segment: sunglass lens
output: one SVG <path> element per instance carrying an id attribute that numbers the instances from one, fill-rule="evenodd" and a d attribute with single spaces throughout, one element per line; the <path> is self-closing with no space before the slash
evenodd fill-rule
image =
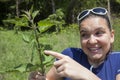
<path id="1" fill-rule="evenodd" d="M 96 8 L 92 10 L 94 11 L 92 12 L 99 13 L 106 13 L 106 10 L 102 8 Z"/>
<path id="2" fill-rule="evenodd" d="M 83 11 L 79 16 L 79 19 L 85 16 L 88 12 L 88 10 Z"/>

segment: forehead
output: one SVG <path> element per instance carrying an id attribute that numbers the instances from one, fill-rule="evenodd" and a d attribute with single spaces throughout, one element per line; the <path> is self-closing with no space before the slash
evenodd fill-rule
<path id="1" fill-rule="evenodd" d="M 89 29 L 94 29 L 102 27 L 103 28 L 108 28 L 107 22 L 106 19 L 105 19 L 101 17 L 89 17 L 85 19 L 80 23 L 80 29 L 84 29 L 82 28 Z"/>

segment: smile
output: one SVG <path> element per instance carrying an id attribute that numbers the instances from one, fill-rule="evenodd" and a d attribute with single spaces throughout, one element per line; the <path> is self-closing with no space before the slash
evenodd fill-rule
<path id="1" fill-rule="evenodd" d="M 98 53 L 101 48 L 102 47 L 95 47 L 93 48 L 88 48 L 89 51 L 93 53 Z"/>

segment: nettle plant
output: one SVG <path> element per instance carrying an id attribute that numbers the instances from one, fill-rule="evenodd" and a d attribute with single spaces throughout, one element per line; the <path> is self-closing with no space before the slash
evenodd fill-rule
<path id="1" fill-rule="evenodd" d="M 38 73 L 37 71 L 36 75 L 34 76 L 32 75 L 36 73 L 31 73 L 29 77 L 29 80 L 32 80 L 33 77 L 37 77 L 35 76 L 37 75 L 38 75 L 40 71 L 40 75 L 44 77 L 42 77 L 38 80 L 45 80 L 45 67 L 47 67 L 45 63 L 44 65 L 45 56 L 43 52 L 44 48 L 45 47 L 42 47 L 39 41 L 40 36 L 39 38 L 40 34 L 41 35 L 40 33 L 42 32 L 40 32 L 38 27 L 34 21 L 35 18 L 39 12 L 40 11 L 34 11 L 33 13 L 33 10 L 28 10 L 30 11 L 24 11 L 24 14 L 21 16 L 26 17 L 27 21 L 28 19 L 29 26 L 32 30 L 33 31 L 31 36 L 34 37 L 30 39 L 29 37 L 28 39 L 28 36 L 23 35 L 23 40 L 28 43 L 30 43 L 34 46 L 32 46 L 34 50 L 32 51 L 37 50 L 37 53 L 39 57 L 40 63 L 35 65 L 34 65 L 30 63 L 29 65 L 31 65 L 31 67 L 36 66 L 38 69 Z M 31 56 L 31 63 L 33 60 L 33 56 Z M 34 52 L 33 53 L 34 55 Z"/>
<path id="2" fill-rule="evenodd" d="M 42 21 L 40 21 L 37 23 L 34 22 L 35 17 L 39 14 L 39 11 L 33 11 L 32 7 L 29 11 L 22 11 L 25 13 L 21 16 L 24 17 L 27 19 L 27 20 L 29 24 L 29 26 L 27 27 L 31 28 L 32 31 L 30 36 L 26 35 L 23 34 L 23 38 L 24 42 L 25 42 L 31 45 L 32 49 L 31 62 L 31 63 L 27 63 L 27 65 L 26 66 L 22 66 L 15 69 L 19 69 L 19 71 L 21 67 L 25 67 L 24 70 L 27 71 L 34 71 L 32 72 L 31 72 L 28 78 L 28 80 L 34 80 L 32 79 L 39 80 L 45 80 L 46 68 L 50 66 L 52 61 L 53 61 L 53 58 L 50 58 L 44 54 L 44 50 L 46 49 L 46 45 L 40 43 L 40 38 L 42 34 L 42 32 L 45 32 L 46 30 L 54 25 L 51 21 L 47 19 Z M 34 59 L 35 57 L 33 56 L 36 52 L 39 57 L 39 59 L 40 63 L 32 64 L 34 63 L 32 63 Z M 50 49 L 50 46 L 49 47 Z"/>
<path id="3" fill-rule="evenodd" d="M 56 13 L 55 13 L 51 15 L 47 18 L 36 23 L 34 21 L 37 16 L 39 13 L 39 11 L 34 11 L 32 6 L 32 8 L 31 9 L 27 11 L 23 11 L 23 13 L 21 17 L 19 18 L 12 19 L 12 21 L 10 20 L 4 21 L 11 24 L 14 24 L 15 26 L 15 31 L 18 32 L 17 30 L 19 30 L 20 26 L 29 27 L 31 29 L 30 34 L 31 35 L 26 34 L 22 34 L 23 38 L 23 40 L 24 42 L 29 44 L 30 45 L 32 49 L 32 53 L 30 58 L 30 62 L 25 64 L 21 64 L 16 67 L 15 67 L 12 69 L 5 71 L 0 71 L 0 73 L 19 71 L 20 72 L 30 72 L 30 74 L 28 78 L 28 80 L 33 80 L 34 77 L 34 80 L 45 80 L 45 75 L 47 71 L 47 68 L 51 66 L 54 59 L 54 58 L 47 56 L 44 54 L 44 50 L 52 47 L 49 46 L 51 45 L 46 45 L 41 43 L 43 42 L 40 42 L 40 39 L 42 35 L 42 33 L 48 30 L 52 27 L 56 27 L 56 32 L 58 32 L 58 30 L 62 29 L 62 25 L 66 24 L 65 23 L 64 19 L 63 21 L 64 15 L 64 14 L 61 10 L 61 9 L 56 10 Z M 39 63 L 34 63 L 34 61 L 32 60 L 36 59 L 36 56 L 33 56 L 36 54 L 36 52 L 39 58 Z"/>
<path id="4" fill-rule="evenodd" d="M 30 63 L 26 66 L 28 66 L 28 68 L 30 67 L 28 65 L 32 65 L 30 66 L 31 68 L 35 66 L 36 66 L 35 68 L 39 71 L 30 73 L 29 78 L 29 80 L 32 80 L 33 77 L 37 77 L 35 76 L 33 75 L 37 75 L 39 76 L 35 79 L 38 80 L 45 80 L 46 68 L 50 66 L 52 61 L 53 61 L 53 58 L 50 58 L 49 60 L 48 56 L 46 56 L 43 52 L 43 51 L 46 47 L 45 46 L 47 45 L 40 44 L 39 40 L 41 35 L 41 33 L 45 32 L 47 30 L 53 26 L 57 27 L 56 28 L 56 32 L 58 32 L 58 27 L 60 31 L 62 29 L 62 25 L 66 23 L 65 22 L 63 19 L 64 15 L 62 11 L 60 10 L 62 9 L 58 9 L 55 14 L 50 15 L 48 18 L 38 22 L 39 23 L 35 23 L 34 20 L 37 15 L 40 12 L 38 11 L 33 11 L 32 7 L 31 10 L 27 11 L 24 11 L 24 14 L 22 16 L 26 18 L 28 21 L 30 25 L 29 26 L 32 30 L 33 31 L 31 35 L 32 35 L 32 39 L 30 36 L 28 39 L 28 36 L 23 35 L 23 40 L 28 43 L 32 44 L 33 49 L 33 53 L 32 55 L 37 52 L 34 52 L 34 49 L 35 51 L 36 49 L 39 57 L 40 62 L 41 63 L 37 64 L 34 65 Z M 33 55 L 31 58 L 31 63 L 33 60 Z M 35 71 L 36 69 L 34 69 Z"/>

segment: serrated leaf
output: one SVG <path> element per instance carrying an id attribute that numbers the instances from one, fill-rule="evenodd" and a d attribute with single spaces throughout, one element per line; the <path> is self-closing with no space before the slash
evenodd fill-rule
<path id="1" fill-rule="evenodd" d="M 24 72 L 28 72 L 33 71 L 39 69 L 39 65 L 38 64 L 34 65 L 31 63 L 24 63 L 26 64 L 21 64 L 13 69 L 16 71 L 18 71 L 22 73 Z"/>
<path id="2" fill-rule="evenodd" d="M 6 19 L 8 20 L 3 20 L 4 23 L 8 23 L 15 24 L 16 22 L 16 20 L 14 19 Z"/>
<path id="3" fill-rule="evenodd" d="M 27 64 L 20 64 L 20 65 L 14 68 L 14 70 L 21 72 L 26 72 L 26 70 Z"/>
<path id="4" fill-rule="evenodd" d="M 44 61 L 44 65 L 51 64 L 54 60 L 54 58 L 49 56 L 44 55 L 45 60 Z"/>
<path id="5" fill-rule="evenodd" d="M 38 15 L 39 11 L 34 11 L 32 14 L 33 19 Z"/>
<path id="6" fill-rule="evenodd" d="M 36 50 L 36 44 L 34 38 L 31 42 L 32 53 L 31 56 L 31 63 L 33 61 L 35 52 Z"/>
<path id="7" fill-rule="evenodd" d="M 41 33 L 46 31 L 54 25 L 54 23 L 49 20 L 42 20 L 38 22 L 39 29 Z"/>
<path id="8" fill-rule="evenodd" d="M 0 71 L 0 73 L 4 73 L 17 72 L 26 72 L 26 68 L 27 64 L 21 64 L 11 69 L 5 70 L 4 71 Z"/>
<path id="9" fill-rule="evenodd" d="M 24 41 L 27 43 L 31 42 L 30 41 L 29 37 L 28 36 L 23 34 L 22 36 Z"/>
<path id="10" fill-rule="evenodd" d="M 24 17 L 29 21 L 29 19 L 30 19 L 28 15 L 24 14 L 20 15 Z"/>
<path id="11" fill-rule="evenodd" d="M 38 70 L 40 69 L 40 65 L 38 64 L 32 65 L 34 64 L 29 63 L 26 68 L 27 73 L 28 72 Z"/>

